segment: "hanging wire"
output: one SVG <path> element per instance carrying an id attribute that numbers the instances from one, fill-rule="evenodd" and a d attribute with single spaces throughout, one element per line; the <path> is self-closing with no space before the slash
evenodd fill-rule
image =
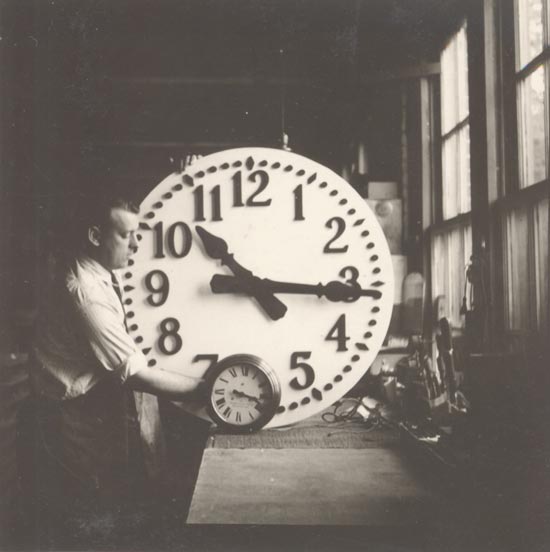
<path id="1" fill-rule="evenodd" d="M 291 151 L 291 149 L 288 145 L 289 138 L 286 132 L 286 98 L 287 94 L 286 87 L 286 75 L 285 52 L 283 46 L 279 50 L 281 83 L 280 90 L 280 112 L 281 116 L 280 127 L 281 136 L 280 141 L 281 148 L 287 151 Z"/>

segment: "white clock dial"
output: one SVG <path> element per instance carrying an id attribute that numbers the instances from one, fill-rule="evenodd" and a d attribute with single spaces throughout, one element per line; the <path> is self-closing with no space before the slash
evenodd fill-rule
<path id="1" fill-rule="evenodd" d="M 387 331 L 393 304 L 393 273 L 390 253 L 380 226 L 364 200 L 343 179 L 324 166 L 294 153 L 264 148 L 245 148 L 221 152 L 200 159 L 183 174 L 172 174 L 155 187 L 141 204 L 140 246 L 130 267 L 122 272 L 130 332 L 146 353 L 150 364 L 199 377 L 216 361 L 234 354 L 250 354 L 264 360 L 275 371 L 281 386 L 281 403 L 268 428 L 292 423 L 318 412 L 345 394 L 362 376 L 375 358 Z M 189 404 L 188 409 L 206 418 L 206 411 Z"/>
<path id="2" fill-rule="evenodd" d="M 264 425 L 271 419 L 279 405 L 280 395 L 280 387 L 275 374 L 261 359 L 247 355 L 234 355 L 225 359 L 214 367 L 214 374 L 209 378 L 210 404 L 209 413 L 218 425 L 235 430 L 248 430 L 258 429 Z"/>

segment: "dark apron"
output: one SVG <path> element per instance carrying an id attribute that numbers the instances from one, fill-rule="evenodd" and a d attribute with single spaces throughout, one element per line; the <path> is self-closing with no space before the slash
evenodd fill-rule
<path id="1" fill-rule="evenodd" d="M 62 401 L 39 400 L 37 414 L 39 443 L 42 447 L 56 483 L 64 487 L 64 495 L 68 492 L 77 496 L 94 496 L 114 500 L 129 498 L 143 491 L 147 484 L 147 476 L 144 466 L 139 427 L 137 419 L 133 392 L 112 378 L 107 377 L 86 394 L 74 399 Z"/>

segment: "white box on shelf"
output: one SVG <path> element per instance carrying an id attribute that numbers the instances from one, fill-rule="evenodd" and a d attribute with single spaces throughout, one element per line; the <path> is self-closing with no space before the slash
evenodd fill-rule
<path id="1" fill-rule="evenodd" d="M 367 193 L 367 197 L 374 200 L 397 199 L 399 196 L 399 188 L 397 182 L 387 181 L 370 181 L 368 184 Z"/>
<path id="2" fill-rule="evenodd" d="M 367 203 L 376 216 L 381 226 L 390 248 L 391 254 L 399 254 L 402 250 L 402 199 L 378 200 L 366 199 Z"/>

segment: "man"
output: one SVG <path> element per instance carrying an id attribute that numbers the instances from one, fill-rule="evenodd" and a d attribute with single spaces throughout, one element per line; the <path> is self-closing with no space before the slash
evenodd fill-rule
<path id="1" fill-rule="evenodd" d="M 73 498 L 87 503 L 106 501 L 114 504 L 139 495 L 147 479 L 144 453 L 158 445 L 152 435 L 158 428 L 158 412 L 152 409 L 149 394 L 141 397 L 136 411 L 133 390 L 179 400 L 196 392 L 201 381 L 173 372 L 149 368 L 143 354 L 126 331 L 124 311 L 114 270 L 126 267 L 131 256 L 137 250 L 138 210 L 130 201 L 115 197 L 110 199 L 99 193 L 96 207 L 88 206 L 84 234 L 79 247 L 69 261 L 60 264 L 41 310 L 35 342 L 36 365 L 31 376 L 39 404 L 38 433 L 50 470 L 47 477 L 54 495 L 51 506 L 74 508 Z"/>

